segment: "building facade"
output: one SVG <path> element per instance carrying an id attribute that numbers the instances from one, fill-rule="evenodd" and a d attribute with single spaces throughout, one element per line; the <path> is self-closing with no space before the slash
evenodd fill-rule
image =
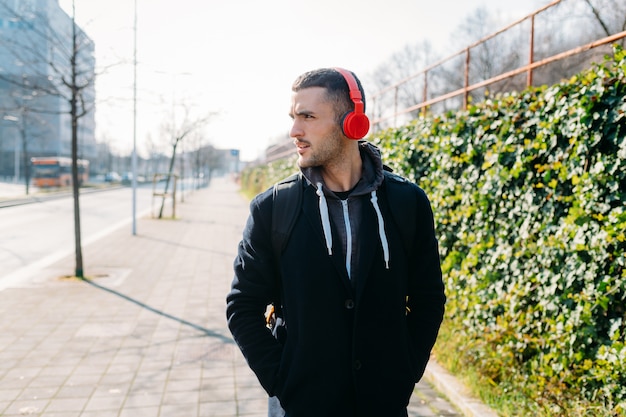
<path id="1" fill-rule="evenodd" d="M 72 118 L 70 114 L 72 95 L 72 86 L 76 86 L 78 109 L 77 125 L 78 129 L 77 140 L 78 157 L 82 159 L 94 159 L 97 154 L 95 135 L 95 68 L 94 43 L 79 27 L 73 27 L 73 19 L 63 11 L 56 0 L 0 0 L 0 177 L 11 177 L 24 178 L 31 157 L 46 156 L 58 156 L 71 157 L 72 141 Z M 73 72 L 72 61 L 76 62 Z"/>

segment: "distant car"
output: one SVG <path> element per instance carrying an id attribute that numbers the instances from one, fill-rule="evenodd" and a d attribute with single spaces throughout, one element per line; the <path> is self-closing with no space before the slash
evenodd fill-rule
<path id="1" fill-rule="evenodd" d="M 127 172 L 122 175 L 121 180 L 122 185 L 131 185 L 133 177 L 133 176 L 132 172 Z"/>
<path id="2" fill-rule="evenodd" d="M 106 174 L 104 178 L 105 182 L 109 182 L 113 183 L 115 182 L 119 182 L 123 179 L 122 178 L 117 172 L 110 172 Z"/>

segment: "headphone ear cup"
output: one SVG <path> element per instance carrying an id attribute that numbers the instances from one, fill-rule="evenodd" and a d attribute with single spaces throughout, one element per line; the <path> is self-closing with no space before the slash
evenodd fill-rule
<path id="1" fill-rule="evenodd" d="M 346 137 L 357 140 L 362 138 L 366 136 L 369 131 L 370 126 L 370 122 L 368 117 L 363 113 L 359 113 L 352 111 L 347 113 L 343 118 L 342 127 L 343 132 Z"/>

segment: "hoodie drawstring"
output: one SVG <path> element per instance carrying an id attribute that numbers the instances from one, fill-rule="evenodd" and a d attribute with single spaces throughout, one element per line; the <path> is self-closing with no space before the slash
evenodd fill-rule
<path id="1" fill-rule="evenodd" d="M 319 207 L 323 230 L 325 238 L 327 250 L 329 255 L 332 255 L 332 236 L 329 212 L 327 202 L 323 190 L 321 182 L 318 181 L 316 193 L 319 198 Z M 389 269 L 389 260 L 390 258 L 388 241 L 385 232 L 384 221 L 378 202 L 376 191 L 375 190 L 371 192 L 371 202 L 377 215 L 379 235 L 383 251 L 384 260 L 386 269 Z"/>
<path id="2" fill-rule="evenodd" d="M 389 249 L 384 226 L 384 220 L 378 204 L 378 200 L 375 190 L 371 192 L 371 201 L 374 208 L 376 212 L 378 220 L 378 226 L 379 234 L 382 246 L 384 258 L 386 269 L 389 269 Z"/>
<path id="3" fill-rule="evenodd" d="M 332 235 L 330 222 L 328 208 L 325 196 L 322 187 L 322 183 L 318 181 L 317 185 L 317 189 L 316 193 L 319 198 L 319 207 L 323 230 L 329 255 L 332 255 Z"/>

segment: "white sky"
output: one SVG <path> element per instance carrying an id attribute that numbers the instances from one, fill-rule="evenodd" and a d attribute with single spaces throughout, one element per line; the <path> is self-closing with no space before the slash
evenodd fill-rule
<path id="1" fill-rule="evenodd" d="M 363 78 L 405 46 L 429 39 L 437 49 L 447 44 L 451 32 L 479 7 L 485 6 L 509 24 L 550 1 L 488 0 L 308 0 L 138 0 L 137 50 L 137 148 L 140 155 L 146 155 L 147 136 L 163 144 L 161 129 L 162 122 L 183 119 L 183 102 L 194 103 L 192 111 L 197 115 L 217 112 L 204 130 L 209 140 L 216 148 L 240 148 L 242 160 L 251 160 L 261 154 L 272 138 L 287 133 L 291 123 L 288 117 L 292 82 L 301 73 L 318 67 L 337 66 L 348 68 Z M 115 153 L 130 154 L 133 143 L 133 37 L 134 0 L 75 0 L 77 22 L 95 42 L 98 68 L 109 67 L 97 79 L 96 139 L 110 143 Z M 61 7 L 71 16 L 72 0 L 58 0 Z"/>

